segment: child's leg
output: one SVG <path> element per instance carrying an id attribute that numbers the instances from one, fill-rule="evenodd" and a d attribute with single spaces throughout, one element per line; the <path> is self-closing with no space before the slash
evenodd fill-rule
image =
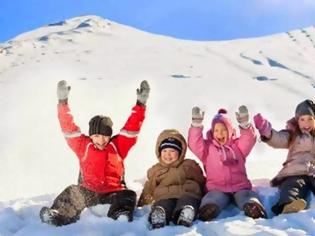
<path id="1" fill-rule="evenodd" d="M 127 216 L 129 222 L 133 220 L 133 212 L 135 208 L 136 202 L 136 194 L 134 191 L 130 190 L 120 190 L 122 191 L 118 191 L 105 194 L 101 194 L 99 195 L 101 204 L 111 204 L 111 205 L 107 214 L 107 216 L 115 220 L 118 219 L 119 216 L 123 215 Z"/>
<path id="2" fill-rule="evenodd" d="M 310 192 L 310 188 L 308 178 L 308 176 L 291 176 L 293 177 L 288 177 L 283 180 L 279 187 L 280 197 L 278 203 L 272 207 L 272 211 L 277 215 L 281 213 L 284 213 L 297 212 L 306 208 L 306 201 L 307 197 Z"/>
<path id="3" fill-rule="evenodd" d="M 163 227 L 166 225 L 168 225 L 172 218 L 172 216 L 174 209 L 175 208 L 177 199 L 172 198 L 170 199 L 162 199 L 154 203 L 151 209 L 151 211 L 149 217 L 149 222 L 151 223 L 153 228 L 158 228 Z"/>
<path id="4" fill-rule="evenodd" d="M 255 219 L 260 218 L 266 218 L 266 213 L 262 203 L 260 202 L 259 197 L 257 193 L 251 190 L 242 190 L 237 192 L 233 195 L 236 205 L 242 210 L 244 210 L 245 214 L 246 215 Z"/>
<path id="5" fill-rule="evenodd" d="M 177 200 L 175 208 L 173 212 L 173 221 L 175 224 L 179 224 L 184 225 L 190 227 L 193 221 L 196 217 L 198 209 L 200 204 L 200 200 L 196 198 L 185 195 L 178 199 Z"/>
<path id="6" fill-rule="evenodd" d="M 43 207 L 40 213 L 41 220 L 46 223 L 52 224 L 57 226 L 66 225 L 74 222 L 78 220 L 81 212 L 86 206 L 85 197 L 89 194 L 93 195 L 93 192 L 88 191 L 87 193 L 84 189 L 77 185 L 71 185 L 65 189 L 62 193 L 58 195 L 53 204 L 51 208 Z"/>
<path id="7" fill-rule="evenodd" d="M 210 191 L 202 198 L 199 213 L 199 219 L 200 219 L 204 221 L 208 221 L 218 216 L 222 209 L 223 209 L 230 203 L 231 199 L 229 194 L 217 191 Z"/>

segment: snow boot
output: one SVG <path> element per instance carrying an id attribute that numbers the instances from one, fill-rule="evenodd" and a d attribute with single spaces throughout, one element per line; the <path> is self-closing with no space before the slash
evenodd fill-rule
<path id="1" fill-rule="evenodd" d="M 109 214 L 108 213 L 108 217 L 113 218 L 111 219 L 118 220 L 120 218 L 127 218 L 128 222 L 132 222 L 133 220 L 133 211 L 130 207 L 130 210 L 129 207 L 125 207 L 127 208 L 122 208 L 114 211 Z"/>
<path id="2" fill-rule="evenodd" d="M 303 199 L 298 199 L 294 200 L 290 203 L 284 205 L 282 213 L 295 213 L 305 209 L 306 207 L 306 201 Z"/>
<path id="3" fill-rule="evenodd" d="M 177 225 L 182 225 L 187 227 L 191 227 L 192 226 L 195 215 L 195 211 L 193 207 L 189 205 L 185 205 L 180 212 L 177 222 Z"/>
<path id="4" fill-rule="evenodd" d="M 220 210 L 219 206 L 213 203 L 210 203 L 203 206 L 199 209 L 199 219 L 203 221 L 209 221 L 213 219 L 219 215 L 220 211 Z"/>
<path id="5" fill-rule="evenodd" d="M 151 212 L 150 216 L 150 220 L 152 229 L 155 229 L 164 227 L 166 224 L 166 214 L 164 208 L 160 206 L 156 206 L 152 212 Z"/>
<path id="6" fill-rule="evenodd" d="M 59 214 L 58 211 L 47 207 L 43 207 L 40 211 L 39 215 L 42 222 L 45 223 L 52 225 L 59 226 L 61 225 L 58 219 Z"/>
<path id="7" fill-rule="evenodd" d="M 260 204 L 256 202 L 249 202 L 244 204 L 243 208 L 245 215 L 254 219 L 263 218 L 267 218 L 267 215 L 263 206 Z"/>

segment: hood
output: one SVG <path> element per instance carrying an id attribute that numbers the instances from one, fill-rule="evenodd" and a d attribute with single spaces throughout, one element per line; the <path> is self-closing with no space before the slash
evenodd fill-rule
<path id="1" fill-rule="evenodd" d="M 232 123 L 227 114 L 227 112 L 226 110 L 221 108 L 215 116 L 212 121 L 211 126 L 211 130 L 209 130 L 207 134 L 208 138 L 210 135 L 212 140 L 213 138 L 213 133 L 214 127 L 216 123 L 221 123 L 225 125 L 228 131 L 228 143 L 233 139 L 235 138 L 235 130 L 233 127 Z"/>
<path id="2" fill-rule="evenodd" d="M 159 148 L 161 144 L 161 142 L 167 138 L 172 138 L 176 139 L 180 141 L 182 146 L 182 151 L 180 155 L 178 160 L 174 163 L 176 165 L 184 160 L 187 149 L 187 144 L 185 139 L 182 134 L 178 131 L 174 129 L 167 129 L 163 131 L 160 134 L 157 139 L 155 151 L 156 153 L 156 155 L 160 163 L 161 163 L 159 152 Z"/>

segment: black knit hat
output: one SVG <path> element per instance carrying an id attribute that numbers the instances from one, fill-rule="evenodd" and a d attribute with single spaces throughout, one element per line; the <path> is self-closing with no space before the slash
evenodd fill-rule
<path id="1" fill-rule="evenodd" d="M 93 135 L 94 134 L 98 134 L 106 136 L 111 136 L 112 134 L 112 126 L 113 124 L 110 118 L 109 117 L 97 115 L 92 118 L 89 123 L 89 136 Z"/>
<path id="2" fill-rule="evenodd" d="M 295 117 L 297 121 L 299 117 L 304 115 L 308 115 L 315 116 L 315 105 L 312 100 L 306 100 L 297 105 L 295 112 Z"/>
<path id="3" fill-rule="evenodd" d="M 166 148 L 172 148 L 178 151 L 179 153 L 179 155 L 181 155 L 182 149 L 182 145 L 180 141 L 174 138 L 170 137 L 165 139 L 161 142 L 159 149 L 159 153 L 161 153 L 162 150 Z"/>

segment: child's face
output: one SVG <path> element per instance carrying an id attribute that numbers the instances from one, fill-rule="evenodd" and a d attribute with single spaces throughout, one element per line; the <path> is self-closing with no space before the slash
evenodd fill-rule
<path id="1" fill-rule="evenodd" d="M 226 127 L 223 123 L 216 123 L 214 127 L 213 134 L 214 139 L 222 145 L 224 145 L 228 140 L 228 131 Z"/>
<path id="2" fill-rule="evenodd" d="M 300 116 L 298 120 L 298 125 L 301 131 L 304 132 L 310 133 L 314 128 L 315 126 L 315 121 L 313 116 L 309 115 L 302 115 L 304 116 Z"/>
<path id="3" fill-rule="evenodd" d="M 161 158 L 162 162 L 166 164 L 170 164 L 178 160 L 179 156 L 179 154 L 177 150 L 172 148 L 164 148 L 163 150 L 162 148 L 161 154 Z"/>
<path id="4" fill-rule="evenodd" d="M 97 149 L 102 150 L 104 150 L 105 146 L 109 143 L 110 139 L 110 136 L 106 136 L 98 134 L 94 134 L 89 137 L 91 138 L 93 143 Z"/>

